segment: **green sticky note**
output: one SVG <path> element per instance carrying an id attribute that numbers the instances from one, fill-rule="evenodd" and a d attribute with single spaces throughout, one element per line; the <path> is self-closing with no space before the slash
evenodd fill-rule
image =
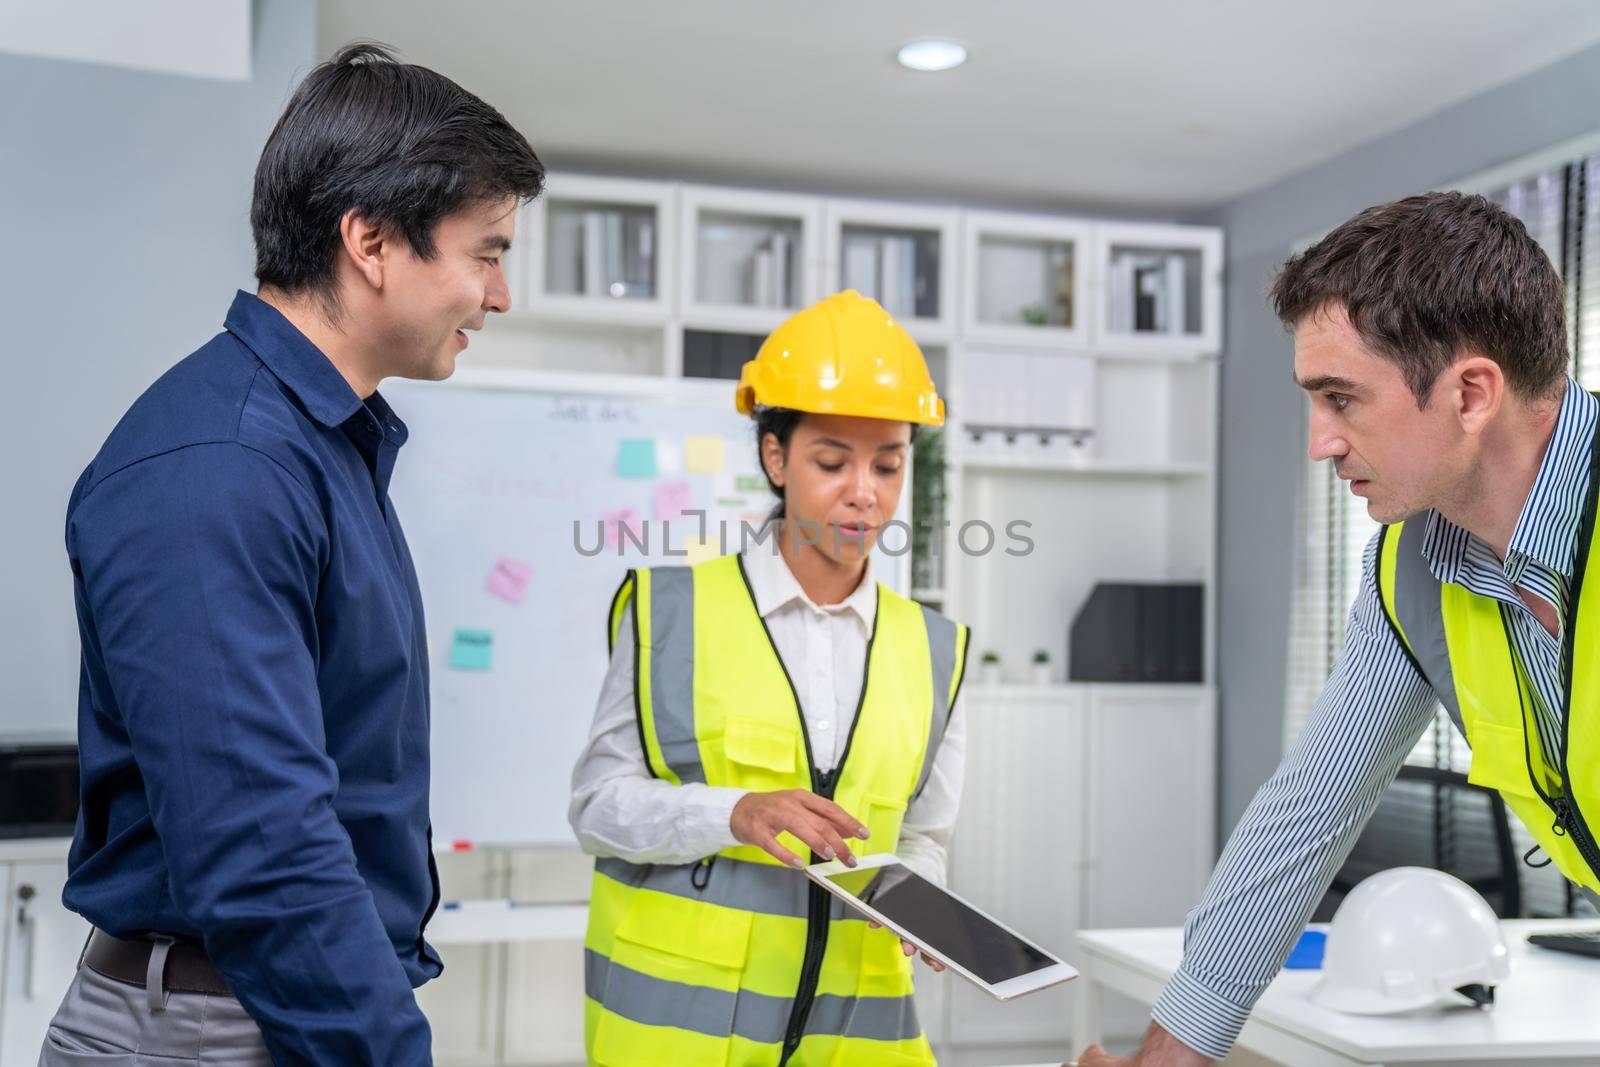
<path id="1" fill-rule="evenodd" d="M 620 442 L 617 463 L 617 472 L 621 477 L 638 478 L 656 477 L 657 467 L 654 439 L 644 439 L 625 439 Z"/>
<path id="2" fill-rule="evenodd" d="M 748 493 L 764 493 L 768 491 L 767 482 L 759 475 L 736 475 L 735 480 L 735 487 L 739 492 Z"/>
<path id="3" fill-rule="evenodd" d="M 457 629 L 454 632 L 449 661 L 451 667 L 460 670 L 490 670 L 492 662 L 493 638 L 491 630 Z"/>

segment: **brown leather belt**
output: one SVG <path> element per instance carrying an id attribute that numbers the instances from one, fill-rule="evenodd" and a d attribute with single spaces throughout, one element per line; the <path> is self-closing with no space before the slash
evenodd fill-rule
<path id="1" fill-rule="evenodd" d="M 153 953 L 160 942 L 155 940 L 122 940 L 94 928 L 84 951 L 83 963 L 105 977 L 146 989 Z M 173 941 L 167 951 L 161 982 L 164 991 L 232 995 L 226 980 L 210 961 L 201 947 L 189 942 Z"/>

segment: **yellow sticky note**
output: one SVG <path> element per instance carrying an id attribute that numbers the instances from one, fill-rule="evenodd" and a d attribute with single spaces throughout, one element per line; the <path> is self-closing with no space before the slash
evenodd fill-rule
<path id="1" fill-rule="evenodd" d="M 720 473 L 724 468 L 724 439 L 719 435 L 692 435 L 685 438 L 685 468 L 688 473 Z"/>
<path id="2" fill-rule="evenodd" d="M 684 541 L 685 564 L 692 565 L 716 558 L 719 554 L 719 547 L 716 542 L 701 539 L 692 538 Z"/>

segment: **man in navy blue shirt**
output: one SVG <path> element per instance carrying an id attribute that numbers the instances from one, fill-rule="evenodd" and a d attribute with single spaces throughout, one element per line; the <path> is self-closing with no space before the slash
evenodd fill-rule
<path id="1" fill-rule="evenodd" d="M 73 490 L 65 528 L 83 647 L 79 720 L 82 802 L 64 900 L 96 929 L 46 1041 L 40 1064 L 145 1062 L 151 1056 L 199 1064 L 428 1065 L 431 1037 L 412 990 L 442 970 L 423 933 L 439 897 L 428 824 L 429 738 L 427 647 L 418 584 L 387 486 L 407 429 L 376 390 L 385 377 L 444 379 L 488 313 L 510 307 L 501 259 L 512 238 L 516 205 L 540 194 L 544 169 L 528 144 L 495 109 L 435 72 L 398 62 L 376 46 L 351 46 L 309 74 L 264 147 L 251 204 L 260 295 L 238 294 L 221 334 L 165 374 L 125 415 Z"/>

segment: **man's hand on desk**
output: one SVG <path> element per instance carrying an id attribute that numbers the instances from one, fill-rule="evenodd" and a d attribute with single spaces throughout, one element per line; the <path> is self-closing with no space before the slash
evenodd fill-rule
<path id="1" fill-rule="evenodd" d="M 1090 1045 L 1075 1061 L 1077 1067 L 1208 1067 L 1213 1061 L 1184 1044 L 1157 1024 L 1152 1023 L 1139 1051 L 1129 1057 L 1112 1056 L 1097 1045 Z"/>

